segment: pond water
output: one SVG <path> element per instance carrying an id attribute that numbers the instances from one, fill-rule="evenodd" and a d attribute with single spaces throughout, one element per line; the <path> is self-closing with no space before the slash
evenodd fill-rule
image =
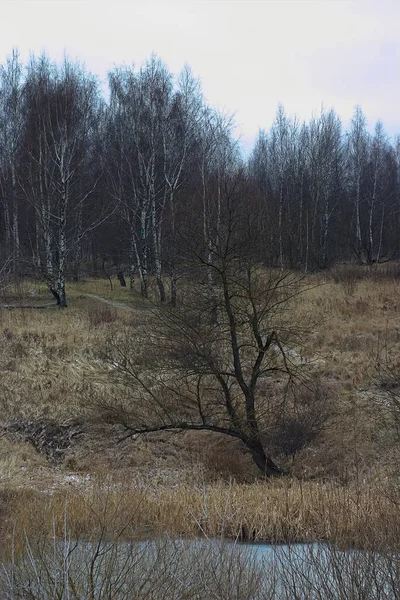
<path id="1" fill-rule="evenodd" d="M 237 543 L 216 539 L 173 539 L 165 537 L 142 541 L 128 542 L 63 540 L 55 542 L 41 541 L 30 544 L 26 554 L 18 564 L 3 568 L 5 585 L 0 579 L 0 598 L 29 597 L 10 594 L 6 587 L 12 581 L 33 598 L 78 598 L 84 600 L 91 597 L 130 600 L 134 598 L 169 599 L 178 600 L 185 598 L 204 600 L 211 598 L 226 600 L 341 600 L 400 600 L 400 555 L 392 553 L 388 554 L 355 550 L 343 551 L 324 543 L 282 545 Z M 118 593 L 110 596 L 107 591 L 114 590 L 118 582 Z M 69 588 L 72 584 L 75 595 L 71 596 Z"/>

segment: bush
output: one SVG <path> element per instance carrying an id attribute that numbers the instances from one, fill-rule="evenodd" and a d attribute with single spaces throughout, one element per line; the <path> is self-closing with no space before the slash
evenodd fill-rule
<path id="1" fill-rule="evenodd" d="M 395 554 L 349 550 L 344 552 L 334 547 L 322 544 L 256 547 L 225 543 L 221 540 L 173 540 L 169 538 L 158 538 L 146 541 L 124 542 L 116 540 L 94 539 L 84 541 L 70 540 L 66 531 L 63 540 L 26 540 L 26 550 L 21 560 L 4 566 L 0 575 L 0 593 L 3 600 L 95 599 L 100 600 L 162 599 L 177 600 L 273 600 L 310 600 L 314 599 L 335 600 L 397 600 L 400 592 L 400 556 Z"/>
<path id="2" fill-rule="evenodd" d="M 107 307 L 96 307 L 88 310 L 88 314 L 89 324 L 91 328 L 97 327 L 106 324 L 112 323 L 118 320 L 118 316 L 115 310 Z"/>

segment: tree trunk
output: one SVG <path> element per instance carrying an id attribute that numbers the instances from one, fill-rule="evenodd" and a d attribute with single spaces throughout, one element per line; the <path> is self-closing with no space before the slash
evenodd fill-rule
<path id="1" fill-rule="evenodd" d="M 305 255 L 305 259 L 304 272 L 306 273 L 308 272 L 309 258 L 309 248 L 310 244 L 309 237 L 309 215 L 307 210 L 306 217 L 306 242 Z"/>
<path id="2" fill-rule="evenodd" d="M 130 262 L 131 284 L 131 289 L 133 289 L 133 284 L 134 262 L 136 262 L 137 268 L 139 275 L 141 290 L 141 295 L 146 298 L 148 297 L 147 284 L 147 249 L 145 242 L 144 233 L 142 229 L 141 233 L 142 249 L 140 253 L 139 250 L 134 227 L 131 224 L 130 237 Z"/>
<path id="3" fill-rule="evenodd" d="M 361 182 L 360 184 L 361 178 L 360 170 L 358 167 L 357 171 L 356 192 L 356 225 L 355 223 L 356 229 L 356 250 L 357 256 L 361 263 L 364 263 L 363 251 L 362 246 L 361 220 L 360 201 L 360 197 L 361 193 L 360 192 Z"/>
<path id="4" fill-rule="evenodd" d="M 130 228 L 129 251 L 129 267 L 130 289 L 132 290 L 134 289 L 135 273 L 135 263 L 139 264 L 138 263 L 137 250 L 135 239 L 135 232 L 134 227 L 131 223 Z"/>
<path id="5" fill-rule="evenodd" d="M 282 181 L 280 186 L 279 207 L 278 220 L 279 242 L 279 265 L 282 271 L 284 267 L 283 246 L 283 237 L 282 228 L 283 206 L 283 183 Z"/>
<path id="6" fill-rule="evenodd" d="M 159 250 L 158 244 L 156 241 L 155 248 L 155 254 L 154 258 L 155 264 L 155 270 L 157 286 L 159 291 L 160 301 L 164 303 L 166 302 L 166 294 L 164 284 L 162 280 L 162 264 L 160 255 Z"/>
<path id="7" fill-rule="evenodd" d="M 11 226 L 9 209 L 7 196 L 4 190 L 3 195 L 3 210 L 4 208 L 3 216 L 4 220 L 5 238 L 6 255 L 10 257 L 12 253 L 11 230 Z"/>
<path id="8" fill-rule="evenodd" d="M 160 302 L 166 302 L 166 294 L 164 284 L 162 278 L 162 271 L 161 248 L 161 223 L 156 223 L 156 211 L 155 202 L 153 198 L 152 209 L 152 226 L 153 246 L 155 269 L 156 280 L 160 298 Z"/>
<path id="9" fill-rule="evenodd" d="M 63 278 L 59 278 L 57 286 L 58 288 L 57 290 L 59 298 L 59 302 L 58 303 L 61 308 L 63 308 L 67 307 L 66 293 L 65 288 L 65 279 Z"/>
<path id="10" fill-rule="evenodd" d="M 170 302 L 171 306 L 176 307 L 177 305 L 177 283 L 175 271 L 173 268 L 170 279 Z"/>
<path id="11" fill-rule="evenodd" d="M 329 205 L 328 189 L 325 193 L 325 199 L 323 215 L 322 222 L 322 264 L 323 268 L 327 268 L 328 258 L 328 238 L 330 215 L 328 207 Z"/>
<path id="12" fill-rule="evenodd" d="M 266 456 L 264 449 L 260 441 L 248 439 L 243 441 L 250 452 L 254 462 L 260 470 L 261 470 L 265 477 L 280 476 L 284 475 L 284 471 L 276 465 L 270 457 Z"/>
<path id="13" fill-rule="evenodd" d="M 73 277 L 75 282 L 79 282 L 79 275 L 80 267 L 82 259 L 82 242 L 83 226 L 82 207 L 82 203 L 79 203 L 78 213 L 77 218 L 77 227 L 75 244 L 74 248 L 73 269 Z"/>
<path id="14" fill-rule="evenodd" d="M 385 206 L 383 203 L 382 210 L 382 214 L 380 228 L 379 243 L 377 252 L 376 257 L 376 263 L 379 263 L 380 258 L 382 250 L 383 234 L 384 225 L 385 213 Z"/>
<path id="15" fill-rule="evenodd" d="M 19 266 L 20 252 L 19 222 L 19 217 L 18 204 L 16 192 L 16 182 L 15 167 L 13 162 L 12 165 L 12 201 L 13 223 L 13 258 L 12 262 L 13 266 L 13 273 L 16 277 Z"/>
<path id="16" fill-rule="evenodd" d="M 49 285 L 50 292 L 51 292 L 53 296 L 56 300 L 57 301 L 57 305 L 60 305 L 60 297 L 57 290 L 52 286 L 54 285 Z"/>
<path id="17" fill-rule="evenodd" d="M 67 225 L 67 208 L 69 192 L 68 188 L 68 184 L 63 181 L 63 187 L 61 199 L 58 239 L 58 263 L 57 286 L 57 291 L 59 298 L 59 303 L 60 307 L 67 307 L 65 286 L 65 282 L 67 263 L 67 233 L 66 229 Z"/>
<path id="18" fill-rule="evenodd" d="M 126 283 L 125 278 L 123 272 L 124 271 L 118 271 L 117 274 L 118 279 L 120 283 L 121 287 L 126 287 Z"/>
<path id="19" fill-rule="evenodd" d="M 93 235 L 91 241 L 91 252 L 92 266 L 92 270 L 93 276 L 97 278 L 98 274 L 98 267 L 97 260 L 98 256 L 97 255 L 97 248 L 94 239 Z"/>
<path id="20" fill-rule="evenodd" d="M 146 212 L 145 208 L 142 208 L 141 215 L 141 229 L 140 233 L 141 241 L 141 253 L 140 258 L 138 257 L 138 265 L 140 278 L 141 288 L 141 293 L 142 297 L 147 298 L 148 296 L 148 257 L 147 234 Z"/>
<path id="21" fill-rule="evenodd" d="M 129 268 L 129 286 L 132 291 L 134 289 L 135 275 L 135 265 L 132 263 L 130 263 Z"/>

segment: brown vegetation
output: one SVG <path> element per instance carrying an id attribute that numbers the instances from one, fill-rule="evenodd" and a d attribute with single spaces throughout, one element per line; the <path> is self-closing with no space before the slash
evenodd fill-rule
<path id="1" fill-rule="evenodd" d="M 15 547 L 24 547 L 23 529 L 30 535 L 44 534 L 52 522 L 61 537 L 66 504 L 71 536 L 97 532 L 93 515 L 105 515 L 111 535 L 122 528 L 126 536 L 142 534 L 145 529 L 175 535 L 227 536 L 236 539 L 283 541 L 331 540 L 342 546 L 398 546 L 400 527 L 398 463 L 400 445 L 394 404 L 389 404 L 395 370 L 400 357 L 398 282 L 391 273 L 358 278 L 350 292 L 340 270 L 330 276 L 310 276 L 310 287 L 294 310 L 299 319 L 311 312 L 318 326 L 311 332 L 306 347 L 298 349 L 300 366 L 318 376 L 323 393 L 320 401 L 329 400 L 330 412 L 326 426 L 294 453 L 274 440 L 280 461 L 293 475 L 272 483 L 261 481 L 245 450 L 236 439 L 229 445 L 218 434 L 198 433 L 145 435 L 119 444 L 122 432 L 116 424 L 100 422 L 93 408 L 112 392 L 122 401 L 128 399 L 130 389 L 105 378 L 101 355 L 108 337 L 122 330 L 139 339 L 153 318 L 143 302 L 136 310 L 130 289 L 115 287 L 115 300 L 133 305 L 134 311 L 119 310 L 83 296 L 90 291 L 113 298 L 107 281 L 74 285 L 69 311 L 0 311 L 2 388 L 0 397 L 3 431 L 0 441 L 0 473 L 2 481 L 2 541 L 14 536 Z M 82 433 L 69 441 L 57 465 L 34 438 L 35 431 L 26 427 L 30 423 L 55 425 L 50 447 L 57 443 L 57 435 L 72 423 L 79 423 Z M 49 430 L 38 427 L 39 438 L 43 441 Z M 390 386 L 383 376 L 390 372 Z M 21 526 L 18 534 L 14 524 Z"/>

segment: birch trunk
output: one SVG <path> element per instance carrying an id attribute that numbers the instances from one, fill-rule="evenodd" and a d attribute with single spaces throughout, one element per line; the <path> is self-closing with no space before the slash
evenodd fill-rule
<path id="1" fill-rule="evenodd" d="M 363 259 L 362 243 L 361 222 L 360 199 L 360 175 L 361 174 L 357 173 L 356 192 L 356 249 L 357 255 L 362 262 L 364 262 Z"/>
<path id="2" fill-rule="evenodd" d="M 161 302 L 166 302 L 166 297 L 165 288 L 162 279 L 162 271 L 161 248 L 161 224 L 158 224 L 156 220 L 156 212 L 155 201 L 153 197 L 152 206 L 152 232 L 153 242 L 154 260 L 156 280 L 157 285 Z"/>
<path id="3" fill-rule="evenodd" d="M 284 267 L 283 248 L 283 235 L 282 228 L 283 206 L 283 182 L 281 182 L 280 188 L 279 205 L 278 220 L 279 242 L 279 265 L 282 271 Z"/>
<path id="4" fill-rule="evenodd" d="M 73 250 L 74 254 L 73 261 L 73 273 L 74 281 L 77 282 L 79 281 L 79 275 L 82 257 L 82 244 L 83 224 L 82 207 L 82 203 L 79 203 L 77 219 L 76 233 L 75 238 L 75 245 Z"/>
<path id="5" fill-rule="evenodd" d="M 129 271 L 130 285 L 130 289 L 133 290 L 135 281 L 135 263 L 137 260 L 137 252 L 134 234 L 134 230 L 133 232 L 131 228 L 129 244 Z"/>
<path id="6" fill-rule="evenodd" d="M 12 190 L 11 194 L 12 202 L 13 224 L 12 234 L 13 244 L 12 261 L 13 269 L 13 273 L 15 277 L 18 273 L 20 254 L 20 245 L 19 222 L 19 216 L 18 203 L 16 191 L 16 177 L 15 170 L 14 157 L 12 157 L 11 169 L 12 179 Z"/>
<path id="7" fill-rule="evenodd" d="M 58 242 L 58 264 L 57 285 L 58 303 L 60 307 L 67 307 L 65 284 L 67 260 L 67 238 L 66 234 L 67 216 L 68 192 L 68 185 L 64 180 L 62 183 L 62 193 L 59 219 Z"/>
<path id="8" fill-rule="evenodd" d="M 138 262 L 138 266 L 140 275 L 141 291 L 141 295 L 146 298 L 148 297 L 148 258 L 147 237 L 146 233 L 147 229 L 146 216 L 146 212 L 144 207 L 141 212 L 141 230 L 140 234 L 141 238 L 141 254 Z"/>
<path id="9" fill-rule="evenodd" d="M 8 201 L 6 194 L 3 191 L 3 209 L 4 219 L 5 239 L 5 243 L 7 256 L 11 256 L 12 252 L 11 232 L 11 228 L 10 215 Z"/>
<path id="10" fill-rule="evenodd" d="M 383 236 L 384 223 L 385 213 L 385 206 L 383 203 L 382 208 L 382 214 L 380 226 L 379 244 L 376 256 L 376 262 L 378 263 L 380 259 L 382 250 Z"/>
<path id="11" fill-rule="evenodd" d="M 371 264 L 374 262 L 374 245 L 373 224 L 373 220 L 375 209 L 376 200 L 377 178 L 377 165 L 375 165 L 374 176 L 373 188 L 371 198 L 369 209 L 368 230 L 369 243 L 368 246 L 368 263 Z"/>

